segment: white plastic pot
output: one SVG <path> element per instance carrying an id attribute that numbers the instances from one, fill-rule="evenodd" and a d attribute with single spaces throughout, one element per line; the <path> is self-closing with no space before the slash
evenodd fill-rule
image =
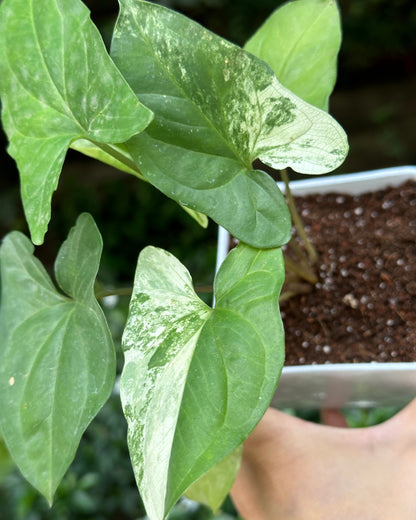
<path id="1" fill-rule="evenodd" d="M 284 367 L 272 405 L 279 408 L 285 407 L 306 408 L 396 406 L 404 406 L 416 396 L 416 362 L 403 363 L 356 363 L 317 365 L 308 365 Z M 373 171 L 320 178 L 315 178 L 291 182 L 291 190 L 294 195 L 335 192 L 341 193 L 358 194 L 382 189 L 388 186 L 397 186 L 409 179 L 416 179 L 416 166 L 404 166 Z M 229 233 L 220 227 L 218 243 L 217 270 L 227 254 L 229 245 Z M 283 190 L 284 186 L 279 183 L 279 187 Z"/>

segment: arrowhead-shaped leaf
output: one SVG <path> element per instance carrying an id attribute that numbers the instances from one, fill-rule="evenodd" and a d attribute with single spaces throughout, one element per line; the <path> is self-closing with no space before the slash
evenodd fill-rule
<path id="1" fill-rule="evenodd" d="M 152 118 L 151 111 L 139 103 L 136 97 L 109 57 L 98 31 L 90 19 L 87 7 L 80 0 L 3 0 L 0 9 L 0 91 L 4 126 L 10 142 L 9 152 L 17 162 L 21 177 L 21 192 L 26 215 L 34 243 L 42 243 L 50 217 L 50 201 L 57 184 L 66 152 L 72 140 L 86 138 L 98 143 L 114 143 L 123 142 L 146 127 Z"/>
<path id="2" fill-rule="evenodd" d="M 107 399 L 113 387 L 115 375 L 115 354 L 112 341 L 104 315 L 94 296 L 93 287 L 98 268 L 102 247 L 101 237 L 91 217 L 83 214 L 60 249 L 55 266 L 56 277 L 63 294 L 56 289 L 40 262 L 33 255 L 33 244 L 19 232 L 11 232 L 4 240 L 0 250 L 2 285 L 2 296 L 0 312 L 0 423 L 3 436 L 12 457 L 27 480 L 51 502 L 56 488 L 73 459 L 82 434 Z"/>
<path id="3" fill-rule="evenodd" d="M 296 0 L 285 4 L 276 10 L 265 22 L 245 45 L 245 49 L 267 62 L 272 68 L 280 82 L 305 101 L 324 110 L 328 110 L 328 100 L 335 84 L 337 73 L 337 57 L 341 43 L 341 27 L 339 11 L 335 0 Z"/>
<path id="4" fill-rule="evenodd" d="M 213 34 L 184 16 L 157 5 L 139 0 L 121 0 L 121 12 L 114 32 L 111 55 L 140 100 L 155 112 L 155 119 L 144 132 L 126 143 L 129 152 L 149 181 L 170 197 L 206 214 L 225 227 L 238 238 L 256 247 L 272 247 L 280 245 L 289 239 L 291 226 L 288 210 L 281 194 L 272 179 L 262 172 L 252 170 L 252 162 L 257 158 L 277 169 L 289 166 L 302 173 L 324 173 L 337 167 L 346 156 L 347 144 L 344 132 L 331 117 L 301 100 L 280 84 L 267 64 L 236 46 Z"/>
<path id="5" fill-rule="evenodd" d="M 151 520 L 162 520 L 173 505 L 189 486 L 243 442 L 263 415 L 273 395 L 282 367 L 284 355 L 283 329 L 279 312 L 278 298 L 284 277 L 284 267 L 280 249 L 258 250 L 241 243 L 227 257 L 216 276 L 215 285 L 216 306 L 213 311 L 195 295 L 189 273 L 173 256 L 162 250 L 151 247 L 144 249 L 139 258 L 129 316 L 123 339 L 125 363 L 121 380 L 121 398 L 129 427 L 128 440 L 132 462 L 140 492 Z"/>

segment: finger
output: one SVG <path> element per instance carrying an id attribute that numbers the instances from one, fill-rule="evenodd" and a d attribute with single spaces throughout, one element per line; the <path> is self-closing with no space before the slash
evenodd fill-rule
<path id="1" fill-rule="evenodd" d="M 322 409 L 320 413 L 321 419 L 321 423 L 325 425 L 337 427 L 348 427 L 347 421 L 345 417 L 339 410 L 335 409 Z"/>

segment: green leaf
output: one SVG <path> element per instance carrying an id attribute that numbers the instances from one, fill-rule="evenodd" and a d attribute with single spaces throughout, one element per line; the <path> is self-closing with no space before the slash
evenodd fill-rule
<path id="1" fill-rule="evenodd" d="M 210 507 L 215 514 L 218 513 L 220 507 L 223 503 L 236 477 L 239 470 L 241 461 L 243 446 L 241 445 L 195 482 L 186 490 L 186 496 L 190 499 L 204 504 Z"/>
<path id="2" fill-rule="evenodd" d="M 138 0 L 121 0 L 121 12 L 114 31 L 111 55 L 141 101 L 155 113 L 155 119 L 144 132 L 125 143 L 128 150 L 147 179 L 169 197 L 203 213 L 225 227 L 239 239 L 257 247 L 274 247 L 286 242 L 290 237 L 291 226 L 289 213 L 283 197 L 272 179 L 263 172 L 252 170 L 252 162 L 257 158 L 277 169 L 289 166 L 302 173 L 324 173 L 337 167 L 343 160 L 347 151 L 346 134 L 330 116 L 301 100 L 280 84 L 267 64 L 236 46 L 218 37 L 184 16 L 157 5 Z"/>
<path id="3" fill-rule="evenodd" d="M 273 395 L 283 363 L 284 353 L 283 329 L 279 312 L 278 298 L 285 275 L 281 249 L 258 250 L 241 243 L 227 257 L 216 276 L 214 287 L 217 304 L 213 311 L 195 295 L 189 273 L 171 254 L 151 246 L 143 250 L 139 257 L 129 315 L 123 338 L 125 361 L 120 388 L 124 412 L 129 425 L 128 442 L 136 479 L 150 520 L 161 520 L 190 485 L 213 467 L 243 442 L 263 415 Z"/>
<path id="4" fill-rule="evenodd" d="M 60 249 L 55 265 L 56 278 L 64 294 L 56 289 L 42 265 L 33 255 L 33 245 L 22 233 L 13 232 L 6 236 L 0 249 L 2 296 L 0 312 L 0 336 L 2 340 L 0 355 L 0 427 L 11 456 L 27 480 L 51 502 L 56 488 L 73 459 L 83 432 L 110 395 L 115 380 L 115 351 L 105 317 L 94 296 L 93 288 L 102 249 L 102 239 L 90 215 L 82 214 Z"/>
<path id="5" fill-rule="evenodd" d="M 273 13 L 245 45 L 245 49 L 269 64 L 282 84 L 304 100 L 319 108 L 327 111 L 329 97 L 335 84 L 337 73 L 337 57 L 342 40 L 340 17 L 337 5 L 335 0 L 296 0 L 284 4 Z"/>
<path id="6" fill-rule="evenodd" d="M 3 123 L 10 142 L 9 152 L 17 162 L 21 177 L 21 192 L 26 215 L 34 243 L 41 244 L 50 218 L 50 203 L 52 195 L 57 186 L 60 173 L 67 150 L 73 140 L 85 138 L 97 143 L 114 143 L 123 142 L 146 127 L 152 118 L 151 111 L 139 103 L 136 97 L 109 57 L 98 31 L 90 19 L 87 7 L 80 0 L 3 0 L 0 9 L 0 89 Z"/>

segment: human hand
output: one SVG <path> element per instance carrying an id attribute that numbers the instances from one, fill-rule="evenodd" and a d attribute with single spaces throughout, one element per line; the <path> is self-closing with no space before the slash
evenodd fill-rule
<path id="1" fill-rule="evenodd" d="M 244 445 L 242 465 L 231 494 L 239 513 L 247 520 L 416 520 L 416 399 L 391 419 L 380 425 L 359 429 L 347 429 L 345 420 L 340 413 L 332 410 L 322 412 L 324 425 L 307 422 L 270 408 Z"/>

